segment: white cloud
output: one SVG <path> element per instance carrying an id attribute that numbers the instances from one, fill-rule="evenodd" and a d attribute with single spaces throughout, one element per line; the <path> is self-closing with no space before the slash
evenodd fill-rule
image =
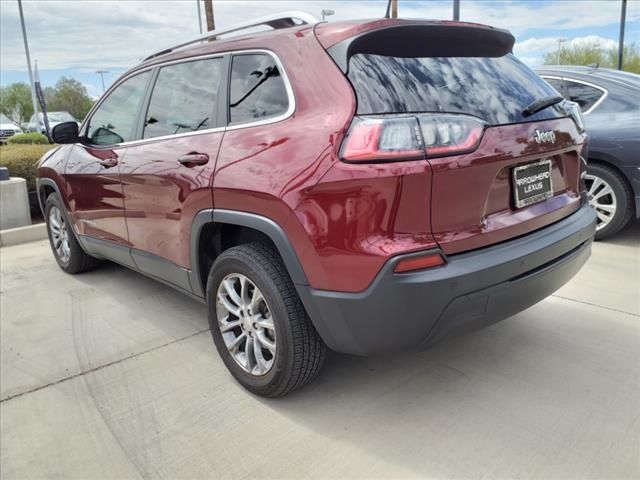
<path id="1" fill-rule="evenodd" d="M 33 59 L 38 58 L 40 69 L 84 69 L 90 72 L 101 68 L 117 70 L 134 66 L 144 56 L 168 44 L 175 43 L 198 33 L 196 0 L 122 0 L 116 1 L 98 0 L 92 1 L 70 0 L 24 0 L 24 8 Z M 494 2 L 478 0 L 464 0 L 461 4 L 461 19 L 510 29 L 518 37 L 531 28 L 555 30 L 561 37 L 565 30 L 614 24 L 619 21 L 619 2 L 597 0 Z M 319 15 L 322 8 L 333 8 L 337 13 L 329 20 L 336 21 L 353 18 L 373 18 L 383 16 L 387 1 L 337 1 L 325 0 L 289 1 L 229 1 L 215 0 L 214 5 L 217 25 L 228 25 L 254 17 L 285 10 L 304 10 Z M 17 2 L 0 0 L 1 20 L 0 57 L 3 70 L 25 70 L 24 51 L 20 31 Z M 451 18 L 451 0 L 406 2 L 400 0 L 399 13 L 402 18 Z M 554 38 L 528 39 L 518 44 L 517 51 L 528 57 L 537 57 L 529 53 L 553 48 Z M 629 22 L 640 20 L 640 2 L 629 2 L 627 17 Z M 543 48 L 534 41 L 544 42 Z"/>

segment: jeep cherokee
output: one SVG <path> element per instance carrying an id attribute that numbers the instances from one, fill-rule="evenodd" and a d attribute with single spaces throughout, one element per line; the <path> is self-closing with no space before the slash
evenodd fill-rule
<path id="1" fill-rule="evenodd" d="M 106 258 L 156 279 L 206 303 L 214 343 L 229 372 L 247 389 L 262 396 L 279 397 L 308 382 L 320 369 L 327 349 L 359 355 L 424 348 L 445 337 L 502 320 L 544 299 L 575 275 L 589 257 L 596 218 L 585 197 L 583 181 L 585 136 L 580 111 L 511 54 L 514 38 L 508 31 L 462 22 L 385 19 L 324 24 L 302 13 L 275 16 L 224 31 L 214 32 L 153 54 L 114 83 L 78 127 L 75 121 L 55 126 L 52 138 L 62 145 L 45 155 L 38 168 L 38 190 L 55 259 L 64 272 L 81 273 Z M 241 32 L 258 24 L 274 28 L 266 32 Z"/>

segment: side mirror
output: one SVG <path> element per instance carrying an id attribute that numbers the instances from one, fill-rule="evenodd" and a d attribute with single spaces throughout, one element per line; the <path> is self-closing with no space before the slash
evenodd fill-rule
<path id="1" fill-rule="evenodd" d="M 51 134 L 52 140 L 57 144 L 70 144 L 79 142 L 79 128 L 77 122 L 73 121 L 69 121 L 58 124 L 52 128 Z"/>

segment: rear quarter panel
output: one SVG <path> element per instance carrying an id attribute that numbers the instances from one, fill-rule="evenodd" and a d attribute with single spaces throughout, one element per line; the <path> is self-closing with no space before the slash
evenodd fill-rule
<path id="1" fill-rule="evenodd" d="M 285 37 L 273 37 L 261 47 L 273 51 L 281 60 L 292 87 L 296 105 L 293 116 L 273 124 L 226 130 L 216 164 L 213 187 L 215 208 L 236 210 L 253 213 L 270 218 L 283 228 L 302 262 L 307 278 L 312 285 L 316 285 L 324 269 L 313 244 L 313 233 L 306 230 L 294 212 L 296 208 L 329 169 L 338 160 L 335 155 L 355 110 L 355 97 L 349 84 L 314 36 L 313 26 L 295 31 Z"/>

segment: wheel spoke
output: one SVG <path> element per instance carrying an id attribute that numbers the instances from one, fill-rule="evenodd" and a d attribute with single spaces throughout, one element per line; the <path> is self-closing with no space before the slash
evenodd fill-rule
<path id="1" fill-rule="evenodd" d="M 261 318 L 257 320 L 256 321 L 256 325 L 259 327 L 273 331 L 275 331 L 275 327 L 273 321 L 274 320 L 270 317 L 268 318 Z"/>
<path id="2" fill-rule="evenodd" d="M 260 343 L 262 346 L 266 348 L 273 354 L 275 353 L 276 346 L 275 342 L 267 338 L 264 332 L 265 331 L 259 331 L 257 332 L 256 333 L 256 338 Z"/>
<path id="3" fill-rule="evenodd" d="M 258 288 L 254 288 L 251 299 L 250 306 L 254 311 L 262 300 L 264 302 L 264 298 L 262 294 Z"/>
<path id="4" fill-rule="evenodd" d="M 264 357 L 262 350 L 262 346 L 260 342 L 256 336 L 256 341 L 254 341 L 254 357 L 256 361 L 256 364 L 260 373 L 266 373 L 269 367 L 269 363 Z"/>
<path id="5" fill-rule="evenodd" d="M 249 282 L 247 278 L 242 275 L 239 280 L 240 282 L 240 301 L 239 305 L 243 307 L 247 307 L 250 303 L 248 294 L 249 286 Z"/>
<path id="6" fill-rule="evenodd" d="M 70 257 L 70 249 L 69 244 L 67 240 L 64 240 L 62 243 L 62 247 L 64 258 L 66 259 Z"/>
<path id="7" fill-rule="evenodd" d="M 602 212 L 596 209 L 595 211 L 598 218 L 599 219 L 604 223 L 606 224 L 610 222 L 611 217 L 610 217 L 606 215 Z"/>
<path id="8" fill-rule="evenodd" d="M 226 292 L 228 296 L 234 304 L 238 307 L 242 307 L 242 301 L 235 288 L 235 281 L 232 279 L 228 279 L 223 281 L 223 285 Z"/>
<path id="9" fill-rule="evenodd" d="M 227 346 L 228 350 L 232 353 L 236 353 L 237 352 L 239 347 L 242 343 L 245 338 L 247 338 L 246 333 L 242 332 L 239 336 L 234 339 L 231 343 L 227 344 Z"/>
<path id="10" fill-rule="evenodd" d="M 605 188 L 600 189 L 594 196 L 593 194 L 593 200 L 597 200 L 602 197 L 608 195 L 613 194 L 613 191 L 609 185 L 603 183 L 604 187 Z"/>
<path id="11" fill-rule="evenodd" d="M 242 321 L 238 319 L 239 320 L 231 321 L 225 321 L 227 322 L 220 321 L 219 323 L 221 332 L 224 333 L 233 329 L 241 326 L 242 325 Z"/>
<path id="12" fill-rule="evenodd" d="M 593 182 L 590 187 L 588 191 L 589 196 L 593 196 L 598 189 L 603 185 L 603 181 L 599 178 L 597 177 L 593 177 Z"/>
<path id="13" fill-rule="evenodd" d="M 220 292 L 218 294 L 218 300 L 227 311 L 236 317 L 239 318 L 241 314 L 241 309 L 232 302 L 224 293 Z"/>
<path id="14" fill-rule="evenodd" d="M 252 337 L 247 337 L 247 342 L 246 340 L 244 349 L 245 359 L 245 367 L 251 374 L 255 366 L 254 351 L 254 346 L 255 342 Z"/>
<path id="15" fill-rule="evenodd" d="M 596 204 L 595 207 L 596 209 L 611 213 L 611 214 L 615 213 L 616 210 L 616 206 L 614 205 Z"/>

